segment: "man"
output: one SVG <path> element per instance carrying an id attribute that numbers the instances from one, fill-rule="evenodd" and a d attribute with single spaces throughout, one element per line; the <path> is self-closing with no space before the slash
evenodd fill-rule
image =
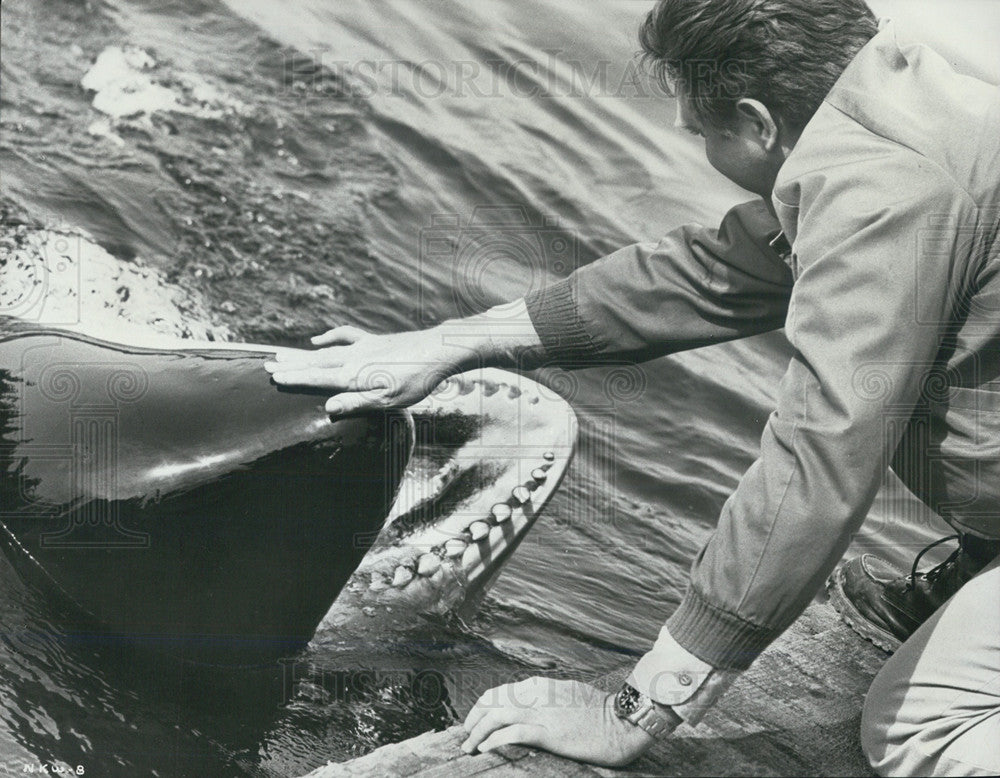
<path id="1" fill-rule="evenodd" d="M 1000 566 L 1000 463 L 1000 96 L 993 86 L 954 73 L 943 59 L 924 47 L 900 41 L 891 23 L 879 28 L 863 0 L 660 0 L 641 28 L 642 47 L 678 97 L 680 123 L 704 137 L 710 164 L 761 199 L 730 210 L 718 231 L 682 227 L 656 245 L 641 244 L 621 250 L 501 312 L 523 324 L 517 334 L 489 335 L 495 311 L 420 333 L 377 336 L 342 327 L 314 340 L 322 349 L 303 362 L 269 364 L 276 382 L 336 390 L 327 410 L 341 413 L 414 403 L 430 388 L 424 371 L 401 365 L 394 386 L 369 386 L 357 381 L 366 364 L 433 362 L 442 374 L 486 364 L 523 366 L 627 355 L 644 359 L 784 326 L 794 352 L 754 462 L 723 509 L 716 532 L 695 560 L 688 594 L 617 696 L 578 683 L 536 678 L 487 692 L 467 716 L 467 751 L 520 742 L 599 764 L 624 765 L 683 720 L 694 724 L 738 674 L 801 613 L 834 568 L 870 507 L 888 464 L 959 532 L 959 549 L 934 571 L 905 577 L 871 555 L 851 562 L 833 578 L 833 598 L 857 631 L 886 647 L 903 644 L 876 678 L 864 711 L 862 743 L 876 771 L 903 774 L 1000 774 Z"/>

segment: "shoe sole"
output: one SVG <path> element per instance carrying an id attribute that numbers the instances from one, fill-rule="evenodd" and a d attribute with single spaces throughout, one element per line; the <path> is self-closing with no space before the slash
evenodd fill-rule
<path id="1" fill-rule="evenodd" d="M 887 653 L 893 653 L 901 646 L 901 641 L 890 633 L 867 620 L 854 606 L 846 595 L 843 588 L 843 570 L 839 567 L 827 581 L 827 589 L 831 603 L 842 619 L 854 632 Z"/>

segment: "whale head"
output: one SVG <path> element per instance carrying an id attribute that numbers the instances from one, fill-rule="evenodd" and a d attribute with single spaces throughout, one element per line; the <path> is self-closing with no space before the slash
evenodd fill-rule
<path id="1" fill-rule="evenodd" d="M 115 344 L 74 333 L 8 322 L 0 330 L 0 428 L 1 546 L 22 574 L 68 602 L 108 633 L 174 648 L 188 656 L 238 654 L 250 657 L 287 654 L 308 641 L 319 624 L 333 627 L 379 615 L 397 617 L 472 609 L 539 515 L 567 468 L 576 438 L 576 418 L 567 403 L 529 379 L 492 369 L 449 378 L 413 411 L 370 414 L 334 421 L 323 411 L 323 396 L 278 390 L 261 366 L 276 350 L 261 346 L 177 342 L 152 346 Z"/>

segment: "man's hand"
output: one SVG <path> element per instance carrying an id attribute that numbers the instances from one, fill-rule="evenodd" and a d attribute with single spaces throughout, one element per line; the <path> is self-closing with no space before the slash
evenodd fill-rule
<path id="1" fill-rule="evenodd" d="M 317 350 L 284 353 L 264 365 L 278 385 L 323 389 L 337 394 L 326 403 L 327 413 L 337 416 L 374 410 L 406 407 L 425 399 L 443 379 L 463 371 L 487 366 L 529 368 L 540 365 L 545 352 L 532 323 L 523 298 L 468 318 L 448 321 L 431 329 L 376 336 L 351 325 L 338 327 L 311 339 L 314 345 L 325 347 Z"/>
<path id="2" fill-rule="evenodd" d="M 422 400 L 444 379 L 462 370 L 471 355 L 468 348 L 448 342 L 437 329 L 376 336 L 353 326 L 341 326 L 313 338 L 313 345 L 328 347 L 316 350 L 279 355 L 275 361 L 264 363 L 274 382 L 282 386 L 318 388 L 336 394 L 326 402 L 326 412 L 338 416 L 373 410 L 406 407 Z"/>
<path id="3" fill-rule="evenodd" d="M 464 726 L 469 735 L 462 747 L 467 753 L 488 751 L 501 745 L 516 744 L 537 747 L 558 755 L 603 766 L 618 767 L 628 764 L 644 752 L 654 741 L 653 737 L 640 728 L 618 718 L 613 711 L 613 696 L 581 682 L 536 677 L 490 689 L 479 699 L 467 717 Z"/>

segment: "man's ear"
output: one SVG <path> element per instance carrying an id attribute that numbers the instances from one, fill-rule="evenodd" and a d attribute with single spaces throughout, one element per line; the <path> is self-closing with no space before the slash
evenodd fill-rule
<path id="1" fill-rule="evenodd" d="M 771 152 L 777 147 L 780 139 L 780 132 L 778 124 L 768 108 L 764 104 L 757 100 L 749 98 L 742 98 L 737 101 L 736 110 L 743 132 L 751 134 L 754 139 L 758 141 L 766 151 Z"/>

